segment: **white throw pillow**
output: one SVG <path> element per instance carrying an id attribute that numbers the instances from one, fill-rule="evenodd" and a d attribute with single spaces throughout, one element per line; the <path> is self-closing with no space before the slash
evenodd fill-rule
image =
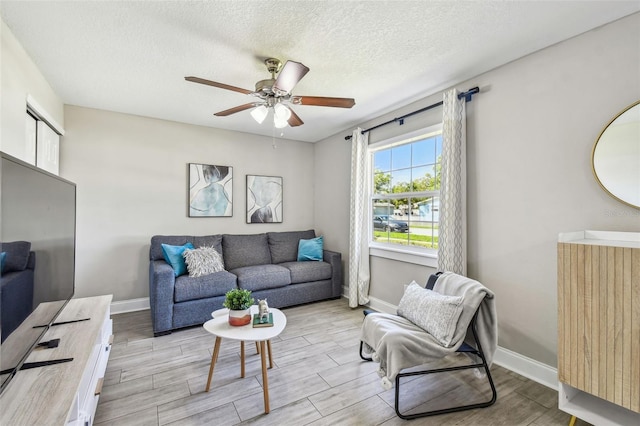
<path id="1" fill-rule="evenodd" d="M 422 328 L 438 340 L 443 346 L 448 347 L 452 346 L 452 340 L 455 333 L 457 324 L 463 308 L 462 297 L 458 296 L 448 296 L 423 288 L 414 281 L 407 288 L 398 306 L 397 314 L 407 319 Z"/>
<path id="2" fill-rule="evenodd" d="M 222 257 L 215 248 L 204 246 L 196 249 L 188 249 L 183 252 L 183 256 L 185 260 L 190 277 L 200 277 L 224 270 L 224 265 Z"/>

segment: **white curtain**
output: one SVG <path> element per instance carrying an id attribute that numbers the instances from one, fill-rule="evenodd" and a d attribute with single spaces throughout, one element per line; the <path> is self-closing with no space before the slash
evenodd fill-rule
<path id="1" fill-rule="evenodd" d="M 349 306 L 353 308 L 368 303 L 369 284 L 370 280 L 368 240 L 368 222 L 370 218 L 368 198 L 368 157 L 367 153 L 368 143 L 368 134 L 362 134 L 362 128 L 357 128 L 353 133 L 352 139 L 351 170 L 351 190 L 350 223 L 349 268 Z"/>
<path id="2" fill-rule="evenodd" d="M 467 271 L 466 200 L 466 120 L 465 99 L 458 99 L 459 92 L 454 88 L 444 93 L 443 100 L 443 142 L 441 163 L 440 214 L 438 250 L 438 270 L 443 271 L 450 271 L 465 276 Z"/>

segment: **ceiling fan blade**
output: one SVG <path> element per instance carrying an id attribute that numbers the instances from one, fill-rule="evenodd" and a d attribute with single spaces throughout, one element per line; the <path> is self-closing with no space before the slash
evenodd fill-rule
<path id="1" fill-rule="evenodd" d="M 249 94 L 253 93 L 252 91 L 233 86 L 204 79 L 192 76 L 189 76 L 184 79 L 191 82 L 198 83 L 208 85 L 224 89 L 239 92 L 245 94 Z"/>
<path id="2" fill-rule="evenodd" d="M 300 117 L 292 110 L 294 109 L 289 108 L 290 112 L 291 110 L 291 115 L 289 119 L 288 118 L 288 123 L 290 127 L 296 127 L 301 125 L 305 123 L 300 119 Z"/>
<path id="3" fill-rule="evenodd" d="M 352 108 L 355 104 L 355 100 L 352 98 L 321 97 L 309 96 L 294 96 L 291 100 L 293 104 L 316 106 L 334 107 L 347 108 Z"/>
<path id="4" fill-rule="evenodd" d="M 292 61 L 287 61 L 278 76 L 273 86 L 273 91 L 284 93 L 282 94 L 290 93 L 295 86 L 306 74 L 309 70 L 309 68 L 300 63 Z"/>
<path id="5" fill-rule="evenodd" d="M 250 104 L 246 104 L 234 107 L 214 114 L 216 116 L 226 116 L 239 112 L 255 107 L 258 104 L 254 103 L 248 103 Z"/>

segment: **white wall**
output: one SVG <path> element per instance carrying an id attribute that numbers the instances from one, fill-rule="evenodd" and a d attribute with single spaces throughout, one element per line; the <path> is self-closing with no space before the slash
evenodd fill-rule
<path id="1" fill-rule="evenodd" d="M 619 203 L 602 191 L 593 177 L 590 162 L 591 150 L 601 130 L 617 113 L 640 98 L 640 14 L 636 14 L 543 50 L 457 85 L 462 91 L 478 85 L 481 91 L 467 106 L 468 161 L 469 274 L 496 292 L 499 323 L 499 345 L 548 365 L 555 367 L 557 352 L 556 241 L 559 232 L 586 229 L 625 231 L 640 231 L 640 210 Z M 316 227 L 336 239 L 348 266 L 348 216 L 350 143 L 344 141 L 345 134 L 338 134 L 316 144 L 316 182 L 345 182 L 328 190 L 316 191 L 315 206 Z M 396 305 L 406 283 L 412 279 L 423 283 L 432 269 L 371 257 L 372 269 L 371 296 Z M 404 126 L 391 125 L 383 128 L 385 133 L 404 133 L 421 121 L 426 125 L 433 117 L 424 113 L 408 119 Z M 363 128 L 382 122 L 437 100 L 438 96 L 433 96 L 364 124 Z M 379 139 L 374 130 L 370 137 Z"/>
<path id="2" fill-rule="evenodd" d="M 3 21 L 0 20 L 0 112 L 0 150 L 21 159 L 26 160 L 28 155 L 27 150 L 25 128 L 25 118 L 27 102 L 27 94 L 31 95 L 42 108 L 59 124 L 64 126 L 64 120 L 63 103 L 47 82 L 45 78 Z"/>
<path id="3" fill-rule="evenodd" d="M 272 231 L 313 229 L 313 146 L 307 143 L 277 140 L 277 149 L 273 149 L 271 138 L 73 106 L 65 106 L 65 115 L 67 126 L 61 149 L 62 160 L 61 175 L 77 184 L 77 237 L 76 296 L 81 297 L 113 292 L 115 301 L 148 297 L 148 266 L 150 237 L 156 234 L 173 235 L 180 234 L 203 235 L 226 233 L 258 233 Z M 233 166 L 233 218 L 191 218 L 187 217 L 188 191 L 188 162 Z M 245 214 L 246 202 L 245 178 L 247 174 L 282 176 L 284 189 L 284 222 L 280 224 L 246 224 Z"/>

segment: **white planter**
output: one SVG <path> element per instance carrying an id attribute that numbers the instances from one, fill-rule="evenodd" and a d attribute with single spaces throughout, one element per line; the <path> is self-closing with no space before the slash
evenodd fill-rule
<path id="1" fill-rule="evenodd" d="M 233 326 L 243 326 L 249 324 L 251 321 L 251 309 L 250 308 L 243 310 L 229 310 L 229 324 Z"/>

